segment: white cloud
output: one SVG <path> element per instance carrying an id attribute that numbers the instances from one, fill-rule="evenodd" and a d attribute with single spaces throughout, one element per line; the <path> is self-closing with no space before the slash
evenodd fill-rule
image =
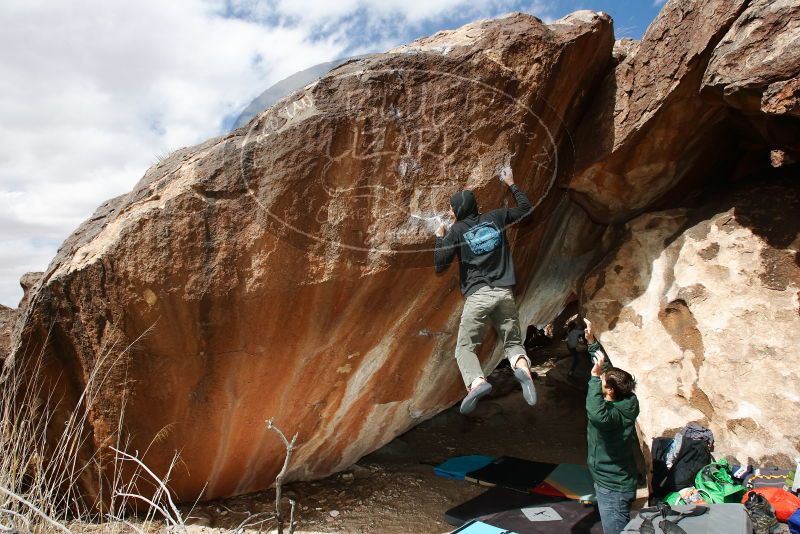
<path id="1" fill-rule="evenodd" d="M 522 8 L 548 15 L 543 3 L 512 0 L 389 0 L 370 2 L 362 0 L 205 0 L 140 1 L 77 0 L 70 2 L 34 0 L 4 0 L 0 5 L 0 162 L 0 303 L 15 306 L 21 295 L 17 281 L 26 270 L 44 270 L 59 244 L 103 201 L 129 190 L 159 154 L 218 135 L 224 118 L 241 110 L 252 98 L 273 83 L 301 69 L 348 54 L 387 48 L 405 40 L 410 32 L 456 18 L 482 18 Z"/>
<path id="2" fill-rule="evenodd" d="M 13 251 L 13 254 L 4 255 L 3 260 L 0 264 L 0 280 L 9 281 L 4 285 L 0 287 L 0 302 L 11 307 L 15 307 L 22 295 L 22 291 L 18 281 L 22 273 L 43 269 L 41 265 L 47 265 L 59 243 L 28 239 L 8 239 L 0 238 L 0 246 L 4 250 Z"/>

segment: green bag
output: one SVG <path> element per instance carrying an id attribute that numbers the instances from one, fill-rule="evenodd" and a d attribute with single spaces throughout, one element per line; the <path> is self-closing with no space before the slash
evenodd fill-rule
<path id="1" fill-rule="evenodd" d="M 711 503 L 740 503 L 745 490 L 744 486 L 735 483 L 731 475 L 730 467 L 727 460 L 723 459 L 712 463 L 702 468 L 697 474 L 695 478 L 695 487 L 708 495 Z"/>
<path id="2" fill-rule="evenodd" d="M 671 506 L 678 505 L 712 504 L 714 502 L 705 490 L 701 490 L 694 487 L 689 487 L 678 491 L 670 493 L 664 497 L 663 501 L 671 505 Z"/>

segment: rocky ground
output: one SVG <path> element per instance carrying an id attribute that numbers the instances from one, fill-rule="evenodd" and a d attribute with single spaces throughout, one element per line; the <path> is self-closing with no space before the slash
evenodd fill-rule
<path id="1" fill-rule="evenodd" d="M 583 397 L 578 388 L 565 388 L 559 377 L 569 360 L 568 355 L 558 345 L 533 353 L 534 369 L 540 376 L 537 382 L 539 401 L 536 407 L 528 407 L 508 366 L 503 363 L 490 378 L 495 390 L 469 417 L 461 416 L 456 405 L 411 430 L 343 472 L 319 481 L 288 484 L 284 488 L 284 495 L 297 501 L 297 532 L 406 534 L 410 532 L 425 533 L 443 533 L 453 530 L 442 518 L 446 510 L 482 493 L 486 489 L 464 481 L 451 481 L 434 475 L 432 468 L 450 457 L 469 454 L 506 455 L 547 462 L 584 463 L 586 454 Z M 200 503 L 188 513 L 191 533 L 212 533 L 233 531 L 250 515 L 274 511 L 274 491 L 266 491 L 224 500 Z M 145 529 L 157 532 L 164 526 L 159 524 Z M 274 523 L 264 523 L 264 531 L 274 527 Z M 119 532 L 129 531 L 127 527 L 119 525 Z M 100 525 L 106 533 L 111 525 Z M 81 530 L 95 530 L 84 525 Z"/>

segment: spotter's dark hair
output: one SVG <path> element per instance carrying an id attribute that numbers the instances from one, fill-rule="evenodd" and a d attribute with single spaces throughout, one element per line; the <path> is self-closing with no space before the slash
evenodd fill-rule
<path id="1" fill-rule="evenodd" d="M 606 386 L 612 390 L 614 395 L 614 399 L 619 400 L 626 398 L 634 392 L 636 387 L 636 379 L 628 372 L 615 367 L 610 367 L 604 372 Z"/>

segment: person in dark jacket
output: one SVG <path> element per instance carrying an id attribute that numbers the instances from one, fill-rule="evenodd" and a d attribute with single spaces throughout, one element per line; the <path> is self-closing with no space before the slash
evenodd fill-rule
<path id="1" fill-rule="evenodd" d="M 601 345 L 594 336 L 591 322 L 585 318 L 586 327 L 585 334 L 591 359 L 595 362 L 591 372 L 586 400 L 588 453 L 587 464 L 594 481 L 598 506 L 605 534 L 619 534 L 630 520 L 630 509 L 636 493 L 637 471 L 634 454 L 636 443 L 635 421 L 639 413 L 639 402 L 634 392 L 636 381 L 627 371 L 612 366 Z"/>
<path id="2" fill-rule="evenodd" d="M 585 334 L 584 329 L 579 327 L 577 321 L 570 321 L 567 328 L 566 343 L 568 350 L 572 356 L 572 363 L 567 376 L 572 377 L 578 365 L 581 353 L 578 350 L 578 344 L 582 337 L 583 339 Z"/>
<path id="3" fill-rule="evenodd" d="M 512 367 L 516 378 L 521 384 L 524 398 L 529 405 L 536 404 L 536 393 L 530 371 L 530 361 L 523 346 L 517 308 L 512 289 L 516 281 L 511 251 L 504 230 L 507 226 L 520 220 L 532 211 L 531 203 L 515 183 L 510 174 L 502 178 L 515 197 L 517 207 L 497 209 L 481 214 L 472 191 L 464 190 L 450 197 L 451 215 L 456 221 L 448 231 L 444 223 L 437 227 L 434 258 L 436 273 L 444 272 L 455 256 L 459 257 L 461 290 L 465 297 L 458 336 L 455 357 L 468 392 L 459 409 L 464 415 L 473 411 L 479 399 L 491 391 L 492 386 L 487 382 L 476 352 L 484 339 L 487 326 L 491 322 L 503 343 L 505 355 Z"/>

